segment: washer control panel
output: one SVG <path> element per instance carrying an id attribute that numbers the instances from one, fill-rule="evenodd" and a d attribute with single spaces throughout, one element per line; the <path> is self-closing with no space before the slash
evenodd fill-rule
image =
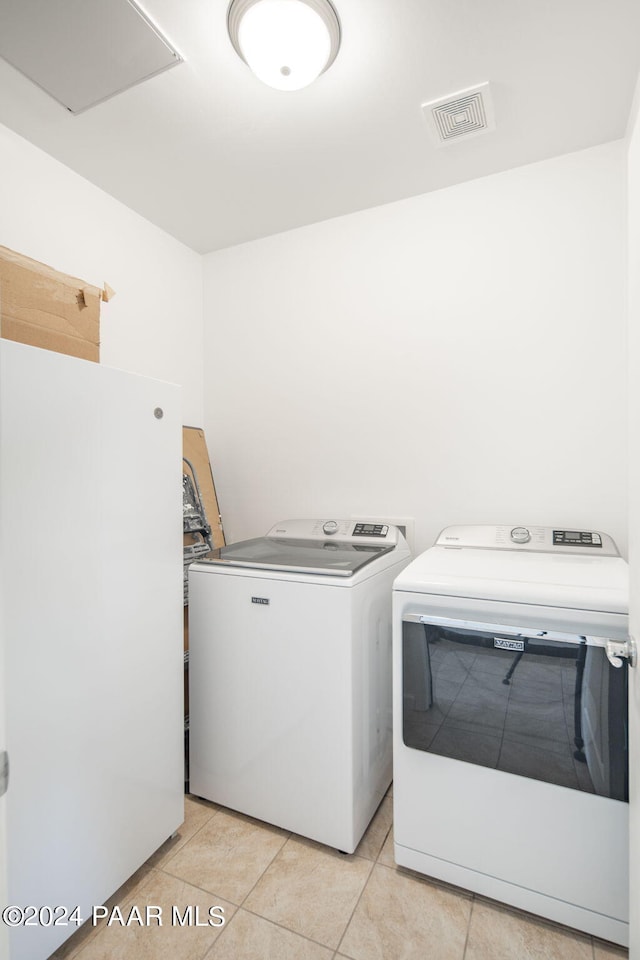
<path id="1" fill-rule="evenodd" d="M 266 538 L 286 538 L 298 540 L 304 539 L 356 544 L 360 546 L 373 545 L 381 547 L 402 545 L 404 541 L 398 528 L 394 524 L 376 521 L 360 521 L 356 519 L 323 519 L 314 520 L 291 519 L 279 522 L 267 533 Z"/>
<path id="2" fill-rule="evenodd" d="M 553 529 L 553 545 L 569 545 L 587 547 L 602 548 L 602 537 L 599 533 L 587 531 L 558 530 Z"/>
<path id="3" fill-rule="evenodd" d="M 352 532 L 352 536 L 379 537 L 385 538 L 389 531 L 388 525 L 380 524 L 358 522 L 356 523 Z"/>

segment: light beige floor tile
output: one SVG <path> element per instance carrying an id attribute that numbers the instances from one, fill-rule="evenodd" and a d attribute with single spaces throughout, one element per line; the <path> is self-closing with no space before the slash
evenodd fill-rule
<path id="1" fill-rule="evenodd" d="M 274 924 L 269 921 L 240 909 L 229 926 L 207 954 L 206 960 L 333 960 L 333 951 Z"/>
<path id="2" fill-rule="evenodd" d="M 592 960 L 593 954 L 591 938 L 535 919 L 530 916 L 479 901 L 474 901 L 465 960 Z"/>
<path id="3" fill-rule="evenodd" d="M 159 867 L 165 863 L 181 848 L 212 818 L 219 808 L 197 799 L 186 796 L 185 801 L 185 820 L 176 833 L 175 837 L 169 838 L 147 862 L 152 866 Z"/>
<path id="4" fill-rule="evenodd" d="M 371 862 L 358 857 L 342 855 L 318 844 L 292 838 L 285 845 L 245 902 L 246 908 L 291 930 L 331 948 L 336 949 L 372 868 Z"/>
<path id="5" fill-rule="evenodd" d="M 463 888 L 445 882 L 405 867 L 399 867 L 395 861 L 394 846 L 394 832 L 392 826 L 387 836 L 386 840 L 380 853 L 377 862 L 397 871 L 404 875 L 420 880 L 425 880 L 434 885 L 439 886 L 456 894 L 470 899 L 474 896 L 472 892 Z"/>
<path id="6" fill-rule="evenodd" d="M 378 857 L 391 827 L 393 812 L 393 803 L 390 798 L 384 797 L 355 852 L 357 856 L 376 861 Z"/>
<path id="7" fill-rule="evenodd" d="M 73 935 L 52 954 L 49 960 L 73 960 L 90 939 L 97 935 L 103 923 L 102 919 L 94 923 L 90 920 L 83 924 Z M 144 882 L 153 869 L 148 860 L 104 903 L 107 908 L 126 902 L 132 898 L 137 890 Z"/>
<path id="8" fill-rule="evenodd" d="M 114 913 L 77 955 L 77 960 L 201 960 L 224 927 L 217 922 L 221 916 L 228 923 L 236 909 L 232 904 L 218 900 L 207 893 L 159 871 L 152 871 L 136 890 L 135 897 L 118 906 L 119 914 Z M 143 923 L 132 922 L 127 925 L 135 906 Z M 154 908 L 147 917 L 146 907 Z M 211 916 L 208 911 L 216 908 Z M 175 907 L 177 916 L 172 915 Z M 158 907 L 161 912 L 158 920 Z"/>
<path id="9" fill-rule="evenodd" d="M 339 953 L 356 960 L 462 960 L 472 903 L 471 899 L 391 869 L 381 864 L 376 864 L 344 937 L 339 946 Z"/>
<path id="10" fill-rule="evenodd" d="M 96 936 L 98 932 L 98 927 L 93 926 L 90 921 L 85 923 L 77 931 L 50 956 L 49 960 L 73 960 L 90 939 Z"/>
<path id="11" fill-rule="evenodd" d="M 138 889 L 146 880 L 153 870 L 153 866 L 147 861 L 127 880 L 115 892 L 105 903 L 107 907 L 122 903 L 132 898 L 136 893 Z"/>
<path id="12" fill-rule="evenodd" d="M 236 904 L 241 903 L 284 844 L 290 834 L 234 813 L 220 810 L 173 856 L 163 863 L 163 870 L 188 882 L 207 890 Z"/>
<path id="13" fill-rule="evenodd" d="M 625 960 L 629 955 L 628 950 L 620 946 L 594 939 L 594 960 Z"/>

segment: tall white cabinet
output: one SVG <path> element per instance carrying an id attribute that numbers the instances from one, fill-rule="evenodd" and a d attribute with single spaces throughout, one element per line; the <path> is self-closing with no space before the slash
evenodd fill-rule
<path id="1" fill-rule="evenodd" d="M 181 412 L 179 387 L 0 339 L 0 581 L 5 669 L 6 738 L 11 774 L 6 800 L 8 903 L 19 905 L 79 907 L 82 917 L 110 896 L 183 822 L 183 716 L 181 456 Z M 11 930 L 11 960 L 37 960 L 48 957 L 76 928 L 38 925 Z"/>

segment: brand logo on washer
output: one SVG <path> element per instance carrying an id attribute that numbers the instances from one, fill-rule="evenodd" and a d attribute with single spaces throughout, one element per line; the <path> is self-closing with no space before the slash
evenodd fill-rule
<path id="1" fill-rule="evenodd" d="M 501 638 L 494 638 L 494 648 L 523 652 L 525 649 L 525 644 L 524 640 L 513 640 Z"/>
<path id="2" fill-rule="evenodd" d="M 253 596 L 251 598 L 251 602 L 255 604 L 266 605 L 270 604 L 270 598 L 257 597 Z"/>

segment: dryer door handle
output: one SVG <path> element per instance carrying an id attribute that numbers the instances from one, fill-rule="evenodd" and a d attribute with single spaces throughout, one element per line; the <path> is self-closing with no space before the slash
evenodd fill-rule
<path id="1" fill-rule="evenodd" d="M 419 614 L 404 614 L 403 620 L 433 625 L 454 629 L 464 629 L 480 633 L 496 633 L 519 638 L 554 640 L 576 643 L 584 640 L 592 645 L 604 645 L 605 641 L 600 640 L 598 644 L 597 638 L 584 637 L 580 635 L 546 630 L 487 622 Z"/>

